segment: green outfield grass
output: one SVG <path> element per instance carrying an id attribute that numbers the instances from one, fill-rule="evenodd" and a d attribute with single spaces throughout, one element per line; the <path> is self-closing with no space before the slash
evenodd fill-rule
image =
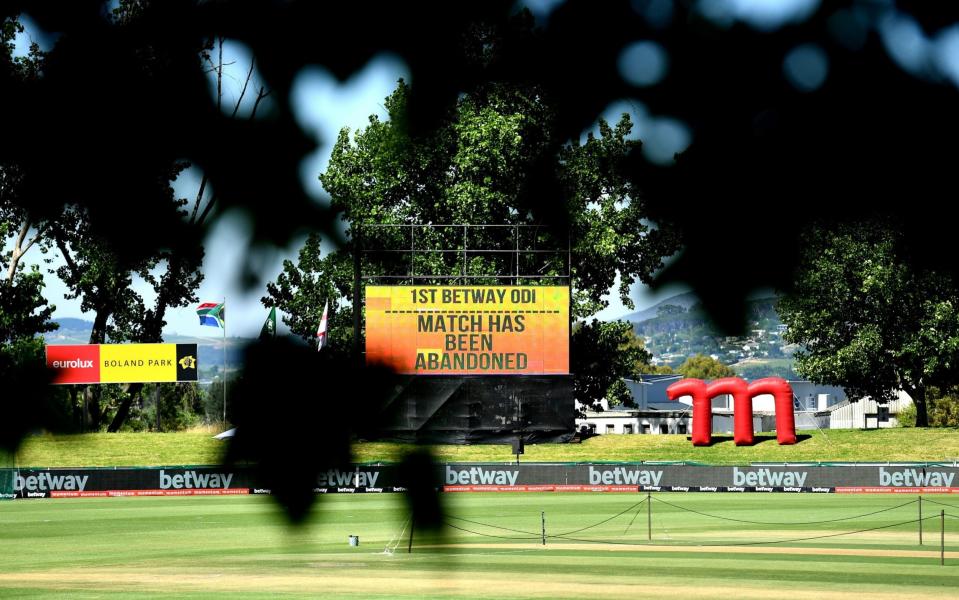
<path id="1" fill-rule="evenodd" d="M 35 598 L 177 597 L 406 598 L 488 598 L 492 599 L 673 597 L 732 598 L 921 598 L 954 597 L 959 585 L 959 519 L 946 519 L 946 566 L 939 566 L 939 517 L 926 521 L 926 546 L 918 546 L 917 505 L 913 496 L 886 495 L 860 496 L 761 494 L 653 494 L 651 525 L 642 494 L 444 494 L 448 526 L 436 534 L 415 531 L 413 554 L 406 554 L 407 513 L 402 495 L 333 495 L 322 497 L 307 527 L 295 529 L 284 523 L 269 497 L 111 498 L 0 502 L 0 545 L 5 551 L 0 566 L 0 597 Z M 945 510 L 959 517 L 959 497 L 925 497 L 924 514 Z M 549 537 L 544 547 L 539 538 L 543 513 Z M 381 553 L 393 538 L 397 543 L 394 555 Z M 359 535 L 359 547 L 348 546 L 348 535 Z"/>
<path id="2" fill-rule="evenodd" d="M 898 428 L 878 430 L 837 430 L 800 432 L 809 436 L 793 446 L 778 446 L 773 433 L 758 435 L 759 443 L 751 447 L 736 447 L 728 437 L 710 447 L 693 447 L 684 435 L 614 435 L 596 436 L 578 444 L 552 444 L 528 445 L 521 460 L 532 462 L 643 461 L 689 461 L 713 464 L 747 464 L 751 462 L 882 461 L 950 461 L 959 459 L 959 430 L 952 428 Z M 227 442 L 212 439 L 211 432 L 184 432 L 180 433 L 138 433 L 66 435 L 41 435 L 28 437 L 17 454 L 17 463 L 22 466 L 64 467 L 69 466 L 132 466 L 202 464 L 214 464 L 220 461 Z M 462 446 L 441 445 L 431 447 L 438 460 L 451 462 L 482 461 L 504 462 L 514 459 L 508 445 L 484 445 Z M 413 446 L 400 444 L 359 442 L 354 445 L 354 457 L 358 462 L 398 461 Z"/>

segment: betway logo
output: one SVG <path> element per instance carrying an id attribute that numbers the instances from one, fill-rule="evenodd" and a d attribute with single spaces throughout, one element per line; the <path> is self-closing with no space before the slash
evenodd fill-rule
<path id="1" fill-rule="evenodd" d="M 75 359 L 73 360 L 56 360 L 52 362 L 52 368 L 58 369 L 59 368 L 93 368 L 93 360 L 83 360 Z"/>
<path id="2" fill-rule="evenodd" d="M 447 485 L 454 484 L 465 485 L 474 484 L 515 485 L 518 475 L 518 470 L 490 470 L 479 467 L 472 467 L 468 469 L 457 470 L 447 465 L 445 481 Z"/>
<path id="3" fill-rule="evenodd" d="M 318 475 L 317 485 L 323 487 L 346 487 L 352 485 L 359 487 L 373 487 L 380 473 L 373 471 L 341 471 L 336 469 L 332 469 Z"/>
<path id="4" fill-rule="evenodd" d="M 591 466 L 589 469 L 589 481 L 591 485 L 597 485 L 601 484 L 606 485 L 622 484 L 633 485 L 647 485 L 658 486 L 661 480 L 663 472 L 660 470 L 643 470 L 618 467 L 611 469 L 597 469 Z"/>
<path id="5" fill-rule="evenodd" d="M 734 486 L 777 486 L 802 487 L 807 477 L 808 473 L 804 471 L 773 471 L 769 469 L 759 469 L 752 471 L 741 471 L 736 467 L 733 468 L 733 476 Z"/>
<path id="6" fill-rule="evenodd" d="M 217 473 L 205 473 L 199 474 L 195 471 L 186 471 L 182 474 L 172 475 L 168 475 L 161 469 L 159 475 L 160 489 L 228 489 L 233 477 L 232 473 L 225 474 Z"/>
<path id="7" fill-rule="evenodd" d="M 14 483 L 16 491 L 25 490 L 30 491 L 73 490 L 83 491 L 89 478 L 88 475 L 80 476 L 68 475 L 62 476 L 58 476 L 51 473 L 41 473 L 38 475 L 33 475 L 25 477 L 17 475 Z"/>
<path id="8" fill-rule="evenodd" d="M 948 473 L 933 471 L 928 473 L 921 469 L 904 469 L 896 471 L 888 471 L 884 468 L 880 467 L 879 474 L 880 486 L 932 487 L 951 487 L 956 473 Z"/>

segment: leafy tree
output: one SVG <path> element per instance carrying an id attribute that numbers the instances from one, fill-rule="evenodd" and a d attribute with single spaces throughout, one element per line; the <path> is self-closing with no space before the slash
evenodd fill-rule
<path id="1" fill-rule="evenodd" d="M 179 431 L 195 425 L 200 421 L 197 413 L 201 413 L 204 400 L 204 395 L 200 387 L 196 383 L 182 384 L 164 383 L 166 384 L 153 384 L 160 388 L 160 423 L 162 431 Z M 148 398 L 151 394 L 146 390 L 145 394 Z"/>
<path id="2" fill-rule="evenodd" d="M 647 221 L 649 217 L 644 199 L 632 179 L 626 176 L 626 162 L 640 151 L 641 142 L 628 139 L 633 125 L 628 115 L 624 114 L 614 128 L 601 119 L 599 123 L 599 137 L 588 136 L 585 144 L 580 145 L 577 139 L 563 146 L 560 153 L 559 178 L 565 185 L 564 196 L 570 221 L 569 235 L 572 241 L 574 300 L 574 317 L 587 317 L 609 305 L 602 297 L 613 287 L 616 274 L 620 276 L 619 297 L 625 307 L 635 308 L 628 291 L 636 280 L 651 284 L 653 274 L 663 266 L 662 259 L 679 250 L 679 237 L 673 229 L 663 224 L 658 228 L 651 228 Z"/>
<path id="3" fill-rule="evenodd" d="M 954 388 L 946 395 L 938 396 L 931 400 L 929 414 L 929 425 L 937 427 L 959 427 L 959 396 Z"/>
<path id="4" fill-rule="evenodd" d="M 959 387 L 953 386 L 947 389 L 942 389 L 931 385 L 927 391 L 928 415 L 928 425 L 935 427 L 959 427 Z M 912 427 L 916 426 L 917 409 L 915 404 L 908 406 L 899 413 L 898 420 L 900 426 Z"/>
<path id="5" fill-rule="evenodd" d="M 633 364 L 631 375 L 648 374 L 672 374 L 674 371 L 667 365 L 661 365 L 657 366 L 651 364 L 652 354 L 646 349 L 644 339 L 635 333 L 635 328 L 631 326 L 625 336 L 626 340 L 620 347 L 620 352 L 629 357 L 635 357 L 635 361 Z"/>
<path id="6" fill-rule="evenodd" d="M 55 307 L 48 304 L 42 293 L 44 285 L 42 275 L 36 265 L 34 267 L 28 270 L 19 269 L 11 281 L 0 281 L 0 348 L 18 341 L 31 339 L 37 334 L 55 330 L 58 326 L 49 320 Z M 4 227 L 0 222 L 0 230 Z M 0 254 L 0 260 L 5 258 Z"/>
<path id="7" fill-rule="evenodd" d="M 582 405 L 597 408 L 604 397 L 611 406 L 621 405 L 632 406 L 632 396 L 621 380 L 635 374 L 636 364 L 649 360 L 650 354 L 634 342 L 635 338 L 632 334 L 632 325 L 624 321 L 605 322 L 594 319 L 576 324 L 572 338 L 571 353 L 571 370 L 574 374 L 574 396 Z"/>
<path id="8" fill-rule="evenodd" d="M 688 378 L 696 378 L 705 380 L 736 376 L 736 372 L 730 367 L 709 356 L 698 354 L 687 358 L 685 362 L 676 369 L 676 372 Z"/>
<path id="9" fill-rule="evenodd" d="M 629 286 L 637 279 L 649 282 L 663 258 L 678 249 L 678 239 L 668 227 L 651 228 L 645 220 L 645 205 L 624 170 L 627 159 L 641 144 L 628 138 L 633 127 L 627 114 L 614 127 L 600 120 L 598 137 L 590 133 L 585 141 L 558 145 L 553 128 L 553 110 L 540 90 L 529 86 L 487 83 L 462 96 L 441 126 L 427 136 L 409 136 L 405 126 L 406 107 L 413 89 L 402 81 L 385 103 L 388 121 L 371 115 L 368 127 L 353 134 L 342 129 L 325 172 L 319 177 L 332 199 L 332 206 L 350 225 L 351 238 L 340 252 L 319 259 L 319 240 L 311 239 L 301 253 L 298 266 L 288 262 L 278 280 L 269 286 L 263 305 L 284 309 L 284 320 L 300 335 L 310 340 L 325 297 L 335 292 L 341 306 L 351 302 L 352 265 L 347 256 L 355 250 L 355 238 L 362 235 L 364 247 L 409 248 L 409 229 L 369 228 L 362 225 L 451 224 L 539 225 L 520 242 L 513 238 L 513 230 L 493 227 L 469 229 L 470 248 L 513 248 L 515 243 L 559 252 L 524 256 L 520 271 L 546 276 L 566 276 L 567 235 L 570 243 L 573 290 L 572 317 L 587 318 L 609 304 L 604 298 L 619 272 L 621 300 L 630 307 Z M 464 233 L 461 227 L 417 229 L 414 247 L 429 251 L 416 253 L 413 267 L 417 274 L 491 276 L 488 280 L 471 279 L 470 283 L 503 283 L 496 277 L 512 274 L 516 265 L 503 263 L 501 255 L 474 253 L 465 260 L 462 254 L 428 250 L 461 247 Z M 558 172 L 557 200 L 562 200 L 561 227 L 538 221 L 530 208 L 530 196 L 541 192 L 530 187 L 531 173 L 546 167 Z M 585 383 L 575 386 L 577 397 L 583 403 L 597 402 L 620 376 L 632 374 L 633 357 L 604 363 L 610 375 L 575 371 Z M 589 350 L 587 344 L 624 336 L 628 325 L 594 325 L 573 330 L 573 346 L 584 354 L 611 358 L 603 347 Z M 397 255 L 363 254 L 365 275 L 407 273 L 410 265 L 394 263 Z M 340 325 L 349 330 L 349 314 L 344 312 Z M 578 337 L 602 328 L 603 336 Z M 602 365 L 586 360 L 579 367 Z"/>
<path id="10" fill-rule="evenodd" d="M 72 206 L 65 209 L 57 219 L 49 222 L 49 234 L 65 263 L 55 271 L 69 290 L 67 297 L 81 299 L 81 311 L 94 313 L 94 321 L 88 344 L 125 342 L 158 343 L 163 341 L 162 330 L 167 309 L 188 305 L 197 300 L 195 292 L 203 278 L 200 270 L 203 254 L 198 235 L 198 224 L 188 218 L 185 199 L 175 199 L 170 183 L 186 165 L 181 163 L 158 175 L 156 193 L 166 196 L 169 210 L 183 219 L 184 227 L 171 232 L 170 246 L 151 256 L 128 256 L 123 254 L 99 233 L 100 229 L 88 211 Z M 112 413 L 108 430 L 119 431 L 142 387 L 140 383 L 125 385 L 126 396 L 121 397 L 115 411 L 103 403 L 100 387 L 88 387 L 84 394 L 87 411 L 86 426 L 97 430 L 102 423 L 105 411 Z M 145 281 L 153 288 L 154 300 L 148 305 L 132 285 L 136 279 Z"/>
<path id="11" fill-rule="evenodd" d="M 179 161 L 166 164 L 156 164 L 148 193 L 154 201 L 154 208 L 166 213 L 161 222 L 172 223 L 163 245 L 152 253 L 138 252 L 131 255 L 112 245 L 104 233 L 109 224 L 97 222 L 99 217 L 79 207 L 69 207 L 49 225 L 66 265 L 57 272 L 71 290 L 72 297 L 82 297 L 84 310 L 94 311 L 94 326 L 89 343 L 128 341 L 146 343 L 163 342 L 162 332 L 167 310 L 197 302 L 196 291 L 203 279 L 200 269 L 204 254 L 201 240 L 202 230 L 217 200 L 216 195 L 206 196 L 207 176 L 202 178 L 196 198 L 191 207 L 189 200 L 176 198 L 170 185 L 189 164 Z M 138 72 L 148 77 L 160 77 L 171 61 L 170 49 L 145 39 L 138 51 L 142 59 L 137 66 Z M 217 75 L 217 107 L 221 107 L 223 70 L 222 51 L 223 37 L 197 45 L 195 50 Z M 119 431 L 141 392 L 143 385 L 136 383 L 125 386 L 126 396 L 119 401 L 108 426 L 108 431 Z M 149 9 L 149 3 L 124 1 L 111 13 L 114 24 L 136 26 Z M 104 408 L 97 399 L 100 389 L 87 389 L 91 427 L 98 428 Z M 130 286 L 136 277 L 145 281 L 153 288 L 155 300 L 149 306 Z M 251 62 L 245 83 L 233 107 L 232 116 L 234 120 L 245 98 L 253 70 Z M 260 86 L 249 118 L 253 120 L 261 100 L 270 93 Z M 220 45 L 219 60 L 211 58 L 217 40 Z"/>
<path id="12" fill-rule="evenodd" d="M 784 379 L 791 380 L 801 379 L 790 365 L 782 365 L 776 364 L 770 365 L 766 364 L 752 365 L 747 365 L 735 368 L 738 375 L 748 380 L 758 379 L 768 377 L 780 377 Z"/>
<path id="13" fill-rule="evenodd" d="M 803 240 L 803 255 L 791 291 L 779 301 L 779 314 L 787 329 L 785 339 L 804 348 L 795 355 L 797 372 L 816 382 L 844 387 L 851 398 L 869 396 L 881 402 L 893 398 L 897 390 L 906 390 L 916 405 L 918 427 L 929 425 L 926 396 L 929 385 L 951 385 L 956 383 L 959 358 L 959 293 L 951 276 L 932 270 L 914 267 L 903 235 L 886 222 L 873 220 L 842 225 L 822 226 L 809 230 Z"/>
<path id="14" fill-rule="evenodd" d="M 24 255 L 35 245 L 45 252 L 49 246 L 44 236 L 45 224 L 34 221 L 26 208 L 28 203 L 22 188 L 23 172 L 16 162 L 7 157 L 0 159 L 0 264 L 3 274 L 0 284 L 0 348 L 10 344 L 56 328 L 49 320 L 54 308 L 48 305 L 42 294 L 43 282 L 42 275 L 36 267 L 26 269 L 21 261 Z M 17 19 L 4 16 L 0 21 L 0 75 L 10 84 L 25 86 L 36 83 L 44 56 L 37 45 L 33 43 L 27 56 L 13 57 L 14 37 L 24 31 Z"/>
<path id="15" fill-rule="evenodd" d="M 327 337 L 330 352 L 345 353 L 351 349 L 353 329 L 351 305 L 341 305 L 340 299 L 350 297 L 352 290 L 353 264 L 351 259 L 343 253 L 335 252 L 322 256 L 320 235 L 314 233 L 310 235 L 299 253 L 297 263 L 285 259 L 283 269 L 276 281 L 267 283 L 267 295 L 261 299 L 265 306 L 278 308 L 281 312 L 282 321 L 290 327 L 291 332 L 315 346 L 317 331 L 325 304 L 329 301 Z"/>
<path id="16" fill-rule="evenodd" d="M 63 400 L 44 388 L 45 378 L 43 374 L 45 366 L 42 334 L 57 329 L 57 324 L 49 320 L 56 307 L 49 304 L 43 295 L 44 282 L 42 274 L 36 265 L 26 266 L 22 259 L 31 248 L 36 247 L 46 254 L 50 242 L 44 237 L 45 224 L 34 221 L 27 210 L 22 188 L 22 172 L 16 161 L 0 158 L 0 285 L 0 380 L 10 398 L 30 399 L 27 407 L 12 410 L 16 414 L 3 417 L 6 423 L 0 426 L 0 445 L 10 438 L 8 434 L 24 424 L 16 422 L 18 417 L 33 423 L 40 412 L 53 410 L 52 400 Z M 36 44 L 32 44 L 28 56 L 14 58 L 12 54 L 15 35 L 24 29 L 15 18 L 3 17 L 0 21 L 0 88 L 7 84 L 22 86 L 36 82 L 43 55 Z M 49 415 L 61 422 L 67 410 L 61 410 L 61 414 Z"/>
<path id="17" fill-rule="evenodd" d="M 664 258 L 678 249 L 678 238 L 667 228 L 652 229 L 647 223 L 644 202 L 624 173 L 626 159 L 642 145 L 628 138 L 633 125 L 625 113 L 615 128 L 600 120 L 600 136 L 589 135 L 585 143 L 558 144 L 552 126 L 552 109 L 539 89 L 488 83 L 461 97 L 450 116 L 434 134 L 419 138 L 408 137 L 404 127 L 406 107 L 411 90 L 403 81 L 386 101 L 387 122 L 371 115 L 368 127 L 352 135 L 344 128 L 336 142 L 327 171 L 319 177 L 332 199 L 332 205 L 351 225 L 427 223 L 533 225 L 540 223 L 530 211 L 530 195 L 543 192 L 530 189 L 530 174 L 545 164 L 556 170 L 563 189 L 555 191 L 568 228 L 558 233 L 545 225 L 539 235 L 546 247 L 566 249 L 567 235 L 572 245 L 572 273 L 576 288 L 572 310 L 574 317 L 588 317 L 609 304 L 602 298 L 613 285 L 617 272 L 621 275 L 620 296 L 625 306 L 632 307 L 628 289 L 637 278 L 649 282 Z M 417 254 L 416 273 L 458 274 L 463 271 L 462 257 L 450 253 Z M 466 269 L 468 275 L 507 275 L 513 270 L 486 257 L 472 255 Z M 462 244 L 462 229 L 451 228 L 432 232 L 440 240 L 417 240 L 417 247 L 429 248 L 431 243 L 454 249 Z M 522 271 L 554 276 L 565 271 L 565 256 L 550 256 L 537 264 L 523 265 Z M 494 248 L 503 246 L 498 230 L 470 230 L 472 248 Z M 390 242 L 386 234 L 363 230 L 368 242 Z M 376 274 L 376 260 L 363 265 L 365 273 Z"/>
<path id="18" fill-rule="evenodd" d="M 45 253 L 49 246 L 49 240 L 44 237 L 48 223 L 31 215 L 28 209 L 29 203 L 23 195 L 23 170 L 11 156 L 5 160 L 0 160 L 0 239 L 5 247 L 10 239 L 13 243 L 12 248 L 5 250 L 3 258 L 6 269 L 6 282 L 11 283 L 20 268 L 20 262 L 26 253 L 36 244 Z M 16 17 L 0 19 L 0 76 L 5 75 L 18 85 L 24 87 L 37 85 L 46 55 L 35 41 L 31 43 L 26 56 L 13 57 L 14 37 L 25 30 Z"/>

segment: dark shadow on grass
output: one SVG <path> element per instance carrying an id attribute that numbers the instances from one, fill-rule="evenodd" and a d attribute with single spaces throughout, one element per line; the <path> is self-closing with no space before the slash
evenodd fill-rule
<path id="1" fill-rule="evenodd" d="M 753 446 L 763 443 L 769 442 L 773 442 L 778 443 L 777 437 L 774 433 L 773 435 L 769 435 L 755 436 Z M 809 434 L 796 434 L 796 444 L 800 443 L 813 437 Z"/>
<path id="2" fill-rule="evenodd" d="M 711 438 L 711 442 L 708 447 L 726 443 L 734 443 L 734 436 L 728 435 L 713 435 Z M 767 442 L 777 442 L 777 438 L 774 432 L 772 435 L 756 435 L 752 444 L 747 445 L 747 447 L 755 446 Z M 797 437 L 796 445 L 811 438 L 813 436 L 809 434 L 797 434 L 796 439 Z M 691 441 L 692 437 L 688 436 L 686 439 Z"/>

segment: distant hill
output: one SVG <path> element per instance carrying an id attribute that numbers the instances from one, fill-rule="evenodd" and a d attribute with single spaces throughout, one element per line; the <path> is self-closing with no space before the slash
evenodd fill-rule
<path id="1" fill-rule="evenodd" d="M 703 334 L 721 336 L 720 332 L 714 329 L 708 314 L 697 301 L 683 313 L 659 315 L 655 314 L 640 321 L 633 321 L 634 329 L 638 334 L 649 334 L 659 332 L 674 332 L 693 329 L 704 328 Z M 750 328 L 775 328 L 780 322 L 775 309 L 777 298 L 773 297 L 748 300 L 746 304 L 746 318 Z M 645 311 L 656 310 L 665 305 L 680 305 L 675 299 L 686 301 L 682 296 L 691 296 L 691 294 L 684 294 L 663 301 Z"/>
<path id="2" fill-rule="evenodd" d="M 60 318 L 52 320 L 60 326 L 57 330 L 44 334 L 45 341 L 50 344 L 83 344 L 88 343 L 93 326 L 93 322 L 77 318 Z"/>
<path id="3" fill-rule="evenodd" d="M 739 335 L 730 335 L 717 329 L 707 313 L 693 294 L 682 294 L 668 298 L 645 310 L 626 316 L 632 323 L 634 332 L 644 339 L 646 348 L 653 354 L 655 364 L 663 363 L 675 368 L 689 357 L 698 354 L 711 356 L 727 365 L 749 360 L 754 362 L 742 366 L 749 373 L 764 371 L 772 374 L 791 373 L 793 349 L 782 340 L 782 324 L 776 311 L 777 299 L 774 295 L 747 300 L 746 308 L 746 330 Z M 660 313 L 660 309 L 667 304 L 683 308 Z M 780 360 L 775 365 L 771 360 Z"/>
<path id="4" fill-rule="evenodd" d="M 676 305 L 681 306 L 687 310 L 699 302 L 698 297 L 692 292 L 688 292 L 672 296 L 659 302 L 654 305 L 643 310 L 628 314 L 620 319 L 634 323 L 640 323 L 657 317 L 659 308 L 665 305 Z"/>

